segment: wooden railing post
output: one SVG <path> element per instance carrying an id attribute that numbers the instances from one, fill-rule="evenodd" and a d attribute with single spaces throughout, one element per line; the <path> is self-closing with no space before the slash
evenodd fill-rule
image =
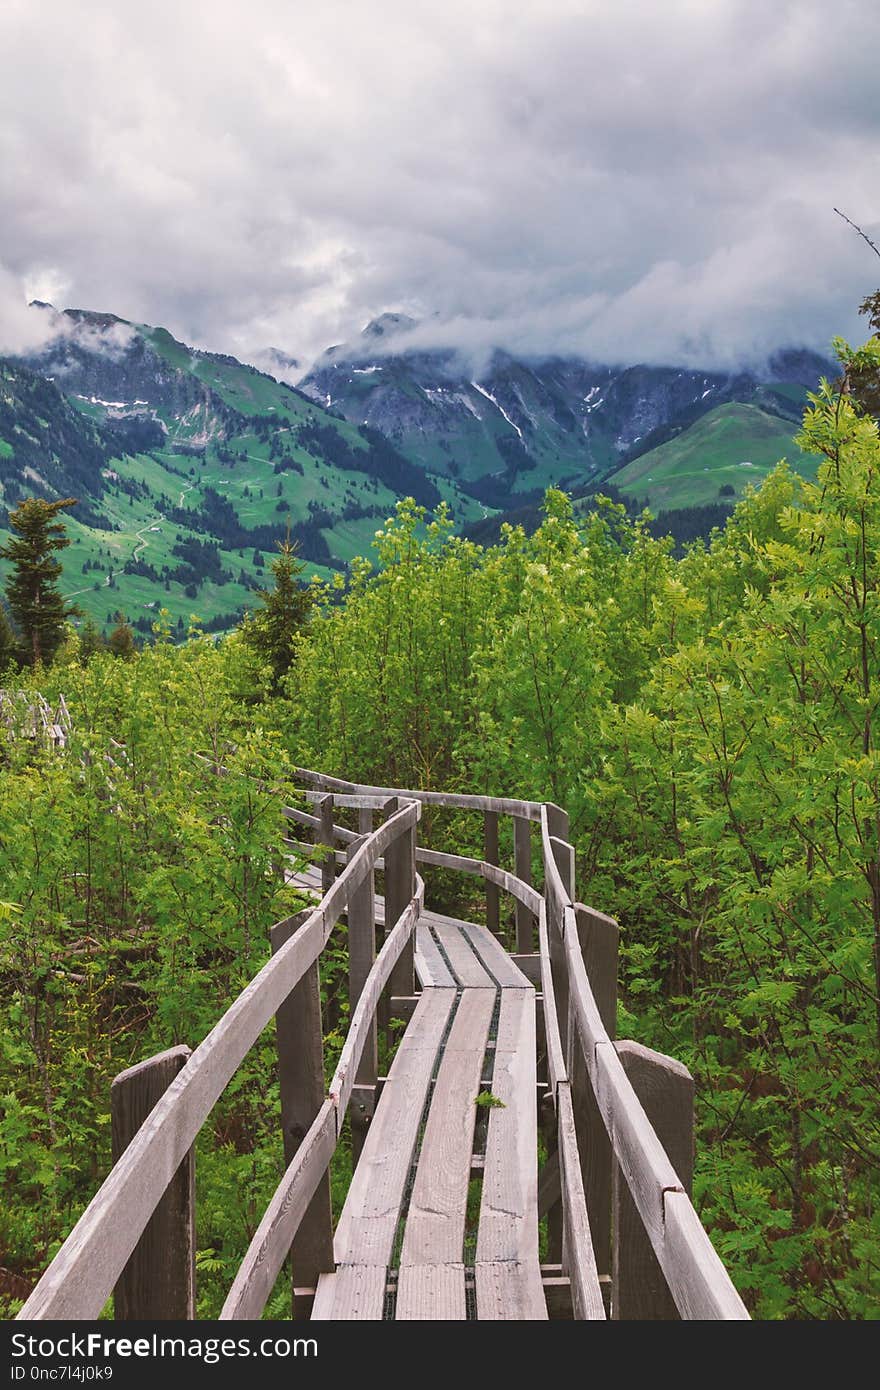
<path id="1" fill-rule="evenodd" d="M 514 815 L 514 869 L 516 876 L 529 885 L 532 883 L 531 862 L 531 823 L 528 818 Z M 526 905 L 517 900 L 515 905 L 516 923 L 516 952 L 522 954 L 530 954 L 535 950 L 534 931 L 535 926 L 534 917 Z"/>
<path id="2" fill-rule="evenodd" d="M 301 1141 L 313 1122 L 325 1099 L 325 1090 L 319 968 L 315 960 L 276 1012 L 276 1026 L 279 1083 L 285 1162 L 289 1165 Z M 291 1252 L 293 1271 L 293 1318 L 307 1318 L 318 1274 L 334 1270 L 333 1235 L 329 1172 L 324 1172 L 293 1241 Z M 278 951 L 311 914 L 306 910 L 270 928 L 272 954 Z"/>
<path id="3" fill-rule="evenodd" d="M 385 929 L 387 937 L 415 894 L 415 848 L 416 834 L 414 826 L 402 832 L 386 849 L 384 854 L 385 876 Z M 391 972 L 387 996 L 412 996 L 414 992 L 414 932 L 409 938 Z M 384 808 L 387 817 L 399 808 L 400 802 L 394 797 Z"/>
<path id="4" fill-rule="evenodd" d="M 497 812 L 485 811 L 484 816 L 484 861 L 497 867 L 499 863 L 499 816 Z M 500 892 L 499 887 L 487 880 L 485 885 L 486 897 L 486 924 L 489 930 L 497 936 L 500 931 Z"/>
<path id="5" fill-rule="evenodd" d="M 582 1173 L 593 1247 L 599 1276 L 611 1276 L 612 1155 L 611 1144 L 597 1104 L 576 1033 L 573 1013 L 569 1011 L 567 1065 Z M 582 904 L 575 904 L 575 914 L 579 941 L 588 979 L 606 1032 L 612 1041 L 616 1035 L 619 928 L 615 920 Z"/>
<path id="6" fill-rule="evenodd" d="M 125 1267 L 114 1289 L 114 1316 L 116 1320 L 192 1320 L 195 1316 L 195 1161 L 192 1147 L 178 1168 Z M 122 1072 L 114 1079 L 111 1089 L 111 1120 L 112 1160 L 115 1165 L 143 1123 L 190 1056 L 189 1046 L 177 1046 Z"/>
<path id="7" fill-rule="evenodd" d="M 688 1069 L 676 1060 L 628 1040 L 615 1044 L 621 1063 L 682 1185 L 690 1196 L 692 1186 L 694 1143 L 694 1083 Z M 619 1167 L 615 1162 L 613 1184 L 614 1228 L 612 1315 L 613 1319 L 677 1319 L 679 1315 Z"/>
<path id="8" fill-rule="evenodd" d="M 555 998 L 560 1031 L 566 1028 L 569 995 L 564 938 L 564 914 L 553 892 L 548 889 L 545 894 L 547 913 L 547 932 Z M 551 850 L 569 900 L 573 897 L 573 851 L 566 838 L 569 832 L 569 817 L 563 809 L 548 802 L 546 810 Z M 560 1263 L 562 1258 L 563 1218 L 561 1200 L 557 1200 L 549 1209 L 547 1215 L 548 1230 L 547 1257 L 550 1263 Z M 558 1138 L 554 1109 L 554 1123 L 546 1134 L 549 1164 L 555 1161 Z"/>
<path id="9" fill-rule="evenodd" d="M 333 815 L 334 799 L 331 793 L 322 798 L 319 804 L 320 826 L 316 828 L 316 843 L 330 847 L 330 853 L 322 860 L 321 867 L 322 893 L 326 893 L 332 886 L 336 877 L 334 826 Z"/>
<path id="10" fill-rule="evenodd" d="M 349 994 L 350 1009 L 353 1014 L 376 955 L 375 904 L 374 874 L 372 869 L 360 886 L 350 894 L 348 912 Z M 378 1075 L 378 1040 L 375 1014 L 370 1024 L 362 1056 L 356 1072 L 354 1100 L 350 1110 L 353 1159 L 356 1164 L 362 1149 L 373 1107 L 367 1104 L 367 1093 L 362 1092 L 358 1099 L 358 1088 L 372 1089 L 374 1101 Z M 364 841 L 359 838 L 350 844 L 347 854 L 349 862 Z M 367 808 L 367 834 L 370 830 L 371 814 Z M 359 821 L 362 826 L 365 819 L 362 807 Z"/>

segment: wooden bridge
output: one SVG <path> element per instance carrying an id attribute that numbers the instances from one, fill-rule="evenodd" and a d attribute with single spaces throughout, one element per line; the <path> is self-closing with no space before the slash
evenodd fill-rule
<path id="1" fill-rule="evenodd" d="M 220 1319 L 259 1318 L 289 1254 L 293 1270 L 292 1316 L 331 1319 L 747 1318 L 747 1313 L 692 1206 L 693 1084 L 684 1066 L 632 1042 L 616 1042 L 617 926 L 612 919 L 576 901 L 567 814 L 554 804 L 357 785 L 300 769 L 296 779 L 307 787 L 283 813 L 324 849 L 305 846 L 314 863 L 293 876 L 315 905 L 271 928 L 272 956 L 196 1050 L 178 1046 L 119 1075 L 112 1088 L 115 1166 L 18 1315 L 23 1319 L 95 1319 L 113 1292 L 116 1318 L 193 1318 L 195 1298 L 193 1142 L 214 1104 L 267 1023 L 275 1017 L 286 1168 L 226 1298 Z M 348 932 L 350 1025 L 333 1078 L 325 1089 L 320 988 L 321 951 L 344 915 Z M 426 909 L 424 876 L 451 871 L 474 876 L 485 890 L 485 924 L 460 920 Z M 482 818 L 482 859 L 421 847 L 416 836 L 423 813 L 435 822 L 446 813 Z M 327 1169 L 348 1116 L 355 1164 L 351 1185 L 334 1231 Z M 397 1017 L 407 1022 L 386 1078 L 378 1076 L 378 1032 Z M 500 938 L 501 901 L 513 899 L 516 951 L 506 951 Z M 539 1255 L 539 1221 L 545 1216 L 547 1248 Z M 509 870 L 499 866 L 501 842 L 513 861 Z"/>

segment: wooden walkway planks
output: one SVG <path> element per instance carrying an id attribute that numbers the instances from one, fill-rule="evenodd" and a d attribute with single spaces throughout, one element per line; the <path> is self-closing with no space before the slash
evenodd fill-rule
<path id="1" fill-rule="evenodd" d="M 400 1267 L 395 1316 L 396 1320 L 466 1320 L 465 1268 L 462 1263 L 444 1264 L 416 1264 Z"/>
<path id="2" fill-rule="evenodd" d="M 457 983 L 439 948 L 429 928 L 422 917 L 416 927 L 415 965 L 417 976 L 423 988 L 448 986 L 455 988 Z"/>
<path id="3" fill-rule="evenodd" d="M 422 921 L 432 931 L 460 984 L 467 988 L 482 988 L 496 990 L 496 981 L 481 963 L 467 938 L 461 931 L 457 922 L 428 911 L 422 913 Z"/>
<path id="4" fill-rule="evenodd" d="M 537 1153 L 537 1110 L 535 1064 L 535 1000 L 533 990 L 502 989 L 492 1087 L 493 1095 L 503 1104 L 490 1108 L 476 1255 L 477 1266 L 503 1263 L 517 1266 L 518 1301 L 530 1311 L 511 1316 L 546 1317 L 546 1308 L 541 1291 L 538 1246 Z M 478 1317 L 482 1317 L 478 1283 Z M 495 1276 L 486 1274 L 490 1287 Z M 509 1270 L 503 1280 L 515 1277 Z"/>
<path id="5" fill-rule="evenodd" d="M 476 1262 L 475 1271 L 477 1317 L 478 1321 L 501 1320 L 549 1320 L 536 1254 L 535 1259 L 524 1263 L 512 1262 Z"/>
<path id="6" fill-rule="evenodd" d="M 335 1273 L 320 1275 L 311 1316 L 313 1320 L 381 1320 L 383 1315 L 387 1278 L 386 1265 L 348 1265 L 339 1267 Z"/>
<path id="7" fill-rule="evenodd" d="M 495 1001 L 492 992 L 481 989 L 462 993 L 434 1089 L 409 1208 L 401 1257 L 401 1269 L 412 1264 L 451 1264 L 462 1259 L 466 1213 L 478 1095 L 488 1032 Z"/>
<path id="8" fill-rule="evenodd" d="M 423 993 L 396 1055 L 366 1139 L 339 1222 L 334 1243 L 334 1253 L 338 1264 L 389 1265 L 406 1182 L 440 1042 L 455 1000 L 454 990 L 432 989 Z"/>

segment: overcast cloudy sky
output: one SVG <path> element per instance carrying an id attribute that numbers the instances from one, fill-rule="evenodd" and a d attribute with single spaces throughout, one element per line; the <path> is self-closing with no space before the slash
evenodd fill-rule
<path id="1" fill-rule="evenodd" d="M 539 0 L 151 0 L 88 0 L 2 0 L 0 30 L 0 351 L 22 344 L 31 330 L 22 306 L 29 295 L 163 325 L 188 341 L 249 357 L 271 344 L 304 359 L 355 334 L 371 316 L 392 308 L 430 319 L 422 338 L 531 352 L 576 351 L 601 360 L 691 361 L 720 364 L 791 342 L 825 347 L 835 331 L 858 337 L 857 303 L 880 283 L 880 261 L 831 210 L 836 204 L 880 242 L 880 6 L 869 0 Z"/>

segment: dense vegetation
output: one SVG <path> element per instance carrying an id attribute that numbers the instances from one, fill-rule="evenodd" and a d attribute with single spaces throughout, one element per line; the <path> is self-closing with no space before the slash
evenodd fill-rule
<path id="1" fill-rule="evenodd" d="M 166 639 L 124 662 L 99 651 L 85 665 L 75 637 L 40 681 L 46 694 L 65 691 L 77 737 L 63 758 L 10 742 L 0 777 L 0 954 L 6 1022 L 0 1040 L 0 1147 L 7 1195 L 0 1233 L 6 1265 L 27 1276 L 40 1270 L 107 1167 L 107 1091 L 113 1071 L 176 1041 L 196 1042 L 266 953 L 266 931 L 290 900 L 277 870 L 279 792 L 258 791 L 253 776 L 279 786 L 295 762 L 366 780 L 550 798 L 570 809 L 580 895 L 622 922 L 621 1032 L 682 1058 L 696 1074 L 699 1124 L 695 1201 L 739 1289 L 757 1317 L 859 1318 L 877 1316 L 880 1224 L 880 752 L 878 746 L 880 567 L 880 445 L 875 419 L 827 384 L 807 409 L 799 447 L 824 459 L 814 484 L 780 466 L 736 507 L 726 526 L 676 559 L 672 542 L 609 501 L 579 519 L 563 493 L 548 492 L 543 523 L 533 535 L 509 526 L 491 549 L 455 536 L 441 508 L 432 521 L 410 500 L 377 535 L 377 565 L 355 562 L 349 585 L 314 586 L 312 616 L 296 637 L 282 624 L 286 663 L 274 661 L 268 622 L 215 645 L 199 635 L 176 649 Z M 202 1311 L 209 1314 L 281 1165 L 270 1038 L 244 1066 L 200 1140 Z M 247 776 L 214 777 L 191 756 L 201 747 Z M 878 341 L 844 358 L 862 373 L 880 370 Z"/>

